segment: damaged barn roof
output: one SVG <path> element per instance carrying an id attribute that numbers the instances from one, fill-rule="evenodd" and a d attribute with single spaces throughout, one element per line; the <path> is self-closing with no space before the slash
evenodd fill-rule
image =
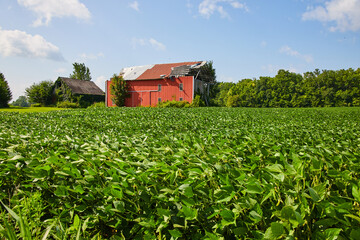
<path id="1" fill-rule="evenodd" d="M 195 62 L 183 62 L 179 63 L 159 64 L 141 66 L 137 66 L 125 68 L 121 69 L 120 75 L 126 80 L 149 80 L 160 79 L 173 76 L 185 76 L 190 74 L 190 70 L 199 68 L 204 65 L 207 61 L 197 61 Z"/>

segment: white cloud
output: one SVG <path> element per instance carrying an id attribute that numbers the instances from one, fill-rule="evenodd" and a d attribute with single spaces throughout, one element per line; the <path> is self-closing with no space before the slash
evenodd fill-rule
<path id="1" fill-rule="evenodd" d="M 231 82 L 235 83 L 235 81 L 233 77 L 221 75 L 222 76 L 219 76 L 220 81 L 218 82 Z"/>
<path id="2" fill-rule="evenodd" d="M 318 6 L 315 8 L 309 8 L 308 11 L 303 14 L 302 17 L 303 20 L 317 20 L 324 23 L 329 22 L 335 22 L 335 26 L 330 27 L 330 31 L 356 31 L 360 30 L 360 0 L 331 0 L 326 2 L 324 6 Z"/>
<path id="3" fill-rule="evenodd" d="M 104 57 L 104 54 L 101 52 L 97 53 L 99 54 L 88 54 L 84 53 L 79 56 L 81 57 L 83 61 L 92 60 L 97 60 L 99 58 Z"/>
<path id="4" fill-rule="evenodd" d="M 230 3 L 233 8 L 239 8 L 237 9 L 245 8 L 246 10 L 246 6 L 243 4 L 236 1 L 234 1 L 230 2 Z"/>
<path id="5" fill-rule="evenodd" d="M 65 68 L 59 68 L 54 71 L 57 73 L 64 73 L 68 70 Z"/>
<path id="6" fill-rule="evenodd" d="M 283 46 L 280 50 L 280 52 L 290 56 L 292 56 L 303 59 L 304 60 L 308 63 L 309 63 L 313 61 L 313 57 L 310 55 L 306 54 L 302 54 L 286 45 L 287 46 Z"/>
<path id="7" fill-rule="evenodd" d="M 272 74 L 276 73 L 276 72 L 278 68 L 275 66 L 271 64 L 267 64 L 269 65 L 265 65 L 261 67 L 262 69 L 262 70 L 266 71 L 270 74 Z"/>
<path id="8" fill-rule="evenodd" d="M 263 71 L 264 71 L 271 75 L 276 75 L 280 69 L 288 70 L 290 72 L 296 73 L 300 73 L 300 71 L 295 67 L 291 65 L 287 67 L 283 66 L 271 65 L 273 64 L 269 64 L 261 67 Z"/>
<path id="9" fill-rule="evenodd" d="M 224 18 L 229 18 L 229 13 L 225 10 L 223 5 L 227 4 L 236 9 L 243 9 L 248 12 L 248 9 L 246 5 L 235 0 L 204 0 L 200 3 L 199 8 L 199 12 L 203 17 L 208 18 L 216 12 L 217 12 Z"/>
<path id="10" fill-rule="evenodd" d="M 150 46 L 157 50 L 163 51 L 166 50 L 166 46 L 163 43 L 159 42 L 153 38 L 145 39 L 133 38 L 132 41 L 133 48 L 135 49 L 139 46 Z"/>
<path id="11" fill-rule="evenodd" d="M 96 85 L 104 91 L 105 89 L 105 81 L 108 79 L 104 76 L 101 76 L 97 77 L 95 81 L 94 81 Z"/>
<path id="12" fill-rule="evenodd" d="M 187 2 L 186 6 L 188 10 L 188 14 L 189 12 L 191 15 L 192 11 L 193 5 L 190 0 L 187 0 Z"/>
<path id="13" fill-rule="evenodd" d="M 281 53 L 284 53 L 291 56 L 300 56 L 300 53 L 292 49 L 288 46 L 283 46 L 280 50 Z"/>
<path id="14" fill-rule="evenodd" d="M 135 1 L 129 4 L 130 9 L 131 8 L 134 9 L 134 10 L 139 12 L 140 11 L 139 7 L 139 3 L 136 1 Z"/>
<path id="15" fill-rule="evenodd" d="M 19 4 L 32 11 L 37 15 L 37 19 L 33 22 L 33 26 L 47 25 L 51 22 L 52 18 L 75 17 L 81 19 L 86 20 L 90 19 L 91 15 L 89 11 L 85 5 L 79 2 L 79 0 L 22 0 L 18 0 Z"/>
<path id="16" fill-rule="evenodd" d="M 49 59 L 57 61 L 65 61 L 58 47 L 47 41 L 40 35 L 30 35 L 25 32 L 17 30 L 2 30 L 0 27 L 0 54 L 6 57 L 11 56 L 25 57 L 32 58 L 38 58 Z"/>
<path id="17" fill-rule="evenodd" d="M 166 47 L 163 43 L 159 42 L 156 40 L 152 38 L 150 38 L 149 41 L 150 43 L 155 49 L 164 51 L 165 49 L 166 51 Z"/>
<path id="18" fill-rule="evenodd" d="M 144 39 L 134 38 L 133 37 L 132 42 L 133 48 L 136 49 L 138 45 L 139 46 L 145 46 L 147 44 L 147 40 Z"/>
<path id="19" fill-rule="evenodd" d="M 296 73 L 300 73 L 300 72 L 296 67 L 292 66 L 291 65 L 288 69 L 289 72 Z"/>
<path id="20" fill-rule="evenodd" d="M 260 44 L 261 47 L 266 47 L 267 45 L 267 43 L 264 39 Z"/>

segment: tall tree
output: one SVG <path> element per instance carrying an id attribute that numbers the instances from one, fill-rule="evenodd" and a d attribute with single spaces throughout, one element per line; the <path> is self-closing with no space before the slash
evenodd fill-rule
<path id="1" fill-rule="evenodd" d="M 84 63 L 80 63 L 74 62 L 73 65 L 74 71 L 73 69 L 73 74 L 70 74 L 70 78 L 89 81 L 92 79 L 91 76 L 90 71 L 88 67 L 86 67 Z"/>
<path id="2" fill-rule="evenodd" d="M 51 104 L 52 100 L 53 93 L 53 89 L 54 85 L 52 81 L 41 81 L 40 83 L 36 84 L 35 83 L 29 87 L 25 89 L 25 93 L 27 98 L 30 103 L 39 103 L 43 105 L 44 106 Z"/>
<path id="3" fill-rule="evenodd" d="M 226 106 L 228 95 L 228 93 L 231 87 L 232 87 L 236 84 L 235 83 L 229 82 L 218 82 L 215 84 L 214 85 L 212 89 L 216 94 L 214 98 L 210 100 L 212 100 L 212 105 L 219 106 L 223 107 Z"/>
<path id="4" fill-rule="evenodd" d="M 1 72 L 0 74 L 0 107 L 6 107 L 10 106 L 8 104 L 9 102 L 12 98 L 12 94 L 7 82 L 5 79 L 4 75 Z"/>
<path id="5" fill-rule="evenodd" d="M 213 86 L 216 84 L 216 72 L 213 66 L 213 61 L 207 61 L 200 69 L 196 69 L 194 74 L 198 77 L 196 78 L 204 82 L 204 90 L 202 94 L 200 94 L 208 107 L 210 104 L 210 99 L 216 97 L 217 91 L 216 87 Z"/>
<path id="6" fill-rule="evenodd" d="M 112 82 L 110 88 L 110 92 L 113 96 L 113 100 L 118 107 L 124 106 L 125 102 L 125 99 L 129 97 L 128 88 L 126 81 L 124 80 L 122 76 L 118 76 L 115 74 L 114 74 L 112 80 L 111 78 Z"/>
<path id="7" fill-rule="evenodd" d="M 198 78 L 205 82 L 214 83 L 216 82 L 216 72 L 213 66 L 213 61 L 207 61 L 200 69 L 199 75 Z"/>
<path id="8" fill-rule="evenodd" d="M 19 97 L 15 102 L 14 100 L 11 104 L 14 106 L 27 107 L 31 106 L 30 105 L 27 101 L 27 100 L 25 96 L 19 96 Z"/>

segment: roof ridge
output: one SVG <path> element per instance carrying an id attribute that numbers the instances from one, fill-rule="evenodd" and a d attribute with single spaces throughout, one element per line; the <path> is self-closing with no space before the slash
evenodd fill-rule
<path id="1" fill-rule="evenodd" d="M 126 68 L 139 67 L 148 66 L 153 65 L 151 66 L 160 65 L 170 65 L 175 64 L 188 63 L 192 63 L 205 62 L 203 61 L 182 61 L 184 62 L 179 62 L 163 63 L 147 64 L 138 65 L 134 65 L 122 68 L 124 69 Z"/>

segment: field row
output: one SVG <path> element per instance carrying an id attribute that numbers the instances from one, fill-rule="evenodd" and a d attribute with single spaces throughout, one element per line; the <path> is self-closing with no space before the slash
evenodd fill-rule
<path id="1" fill-rule="evenodd" d="M 40 237 L 52 223 L 51 236 L 64 236 L 69 239 L 79 234 L 85 239 L 96 237 L 119 239 L 286 239 L 360 239 L 360 181 L 360 108 L 305 109 L 263 109 L 193 108 L 189 109 L 113 108 L 63 111 L 44 113 L 0 113 L 0 201 L 27 220 L 33 237 Z M 3 217 L 8 215 L 4 208 L 0 213 L 0 224 L 4 226 Z"/>

